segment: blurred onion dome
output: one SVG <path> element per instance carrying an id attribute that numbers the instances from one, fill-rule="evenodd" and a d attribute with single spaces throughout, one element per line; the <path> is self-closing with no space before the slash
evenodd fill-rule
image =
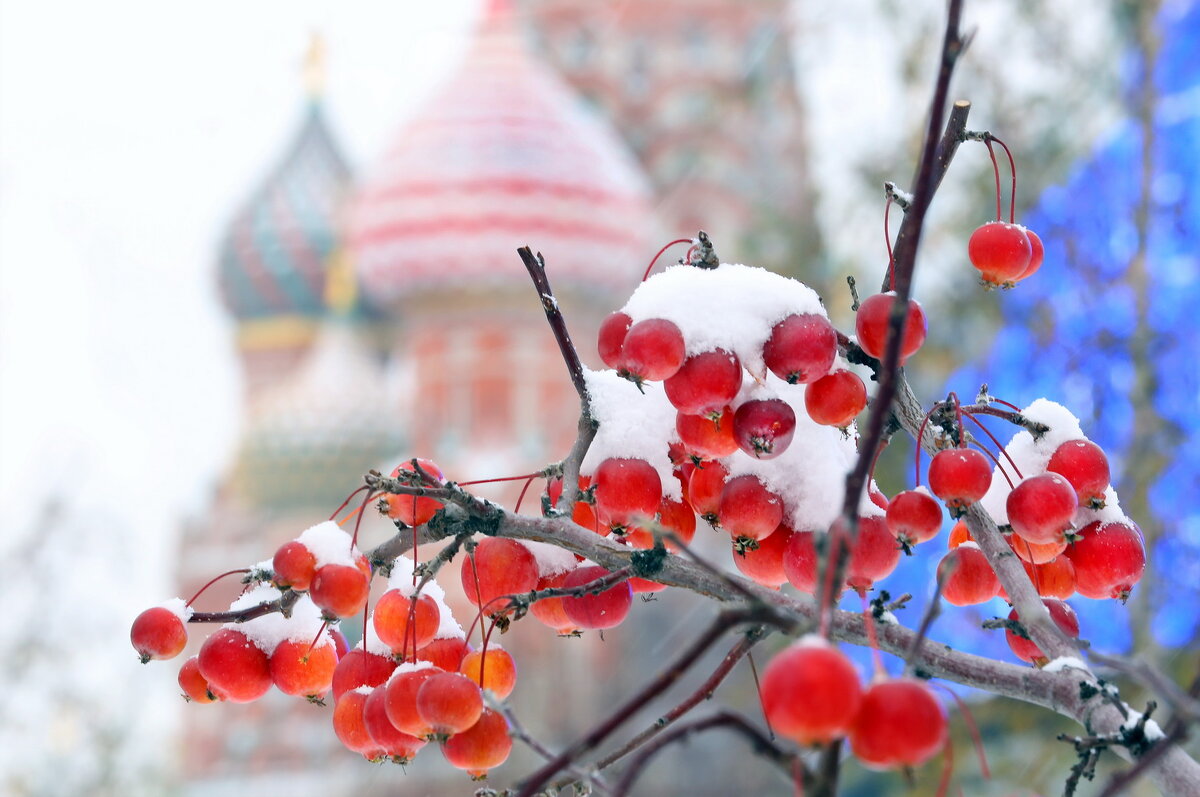
<path id="1" fill-rule="evenodd" d="M 507 2 L 493 1 L 462 63 L 431 99 L 402 127 L 382 162 L 369 173 L 349 212 L 349 236 L 367 301 L 394 314 L 406 300 L 445 289 L 528 286 L 528 278 L 514 250 L 520 244 L 533 241 L 546 256 L 555 289 L 628 289 L 632 264 L 645 261 L 654 217 L 649 183 L 626 146 L 606 123 L 597 118 L 552 70 L 529 54 Z"/>

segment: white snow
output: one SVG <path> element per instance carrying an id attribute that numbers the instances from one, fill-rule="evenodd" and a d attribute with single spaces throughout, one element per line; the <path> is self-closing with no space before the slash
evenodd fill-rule
<path id="1" fill-rule="evenodd" d="M 174 598 L 161 604 L 160 607 L 166 609 L 176 615 L 182 622 L 186 624 L 193 614 L 193 609 L 181 598 Z"/>
<path id="2" fill-rule="evenodd" d="M 332 521 L 324 521 L 309 528 L 297 538 L 314 556 L 317 568 L 330 564 L 355 566 L 355 559 L 359 554 L 357 547 L 351 544 L 352 537 Z"/>
<path id="3" fill-rule="evenodd" d="M 588 476 L 607 458 L 635 458 L 645 460 L 658 472 L 664 496 L 679 501 L 682 497 L 679 484 L 672 474 L 673 468 L 668 455 L 668 444 L 678 438 L 675 429 L 677 412 L 667 399 L 661 383 L 646 382 L 642 387 L 644 394 L 631 382 L 620 377 L 613 370 L 593 371 L 584 369 L 592 415 L 599 424 L 595 438 L 581 466 L 581 473 Z"/>
<path id="4" fill-rule="evenodd" d="M 548 543 L 523 540 L 519 542 L 527 548 L 534 556 L 538 567 L 539 577 L 544 578 L 571 571 L 577 566 L 578 562 L 574 554 L 567 550 Z"/>
<path id="5" fill-rule="evenodd" d="M 1052 673 L 1061 672 L 1067 669 L 1075 669 L 1084 671 L 1088 671 L 1088 668 L 1084 662 L 1078 658 L 1074 657 L 1058 657 L 1046 664 L 1041 670 Z"/>
<path id="6" fill-rule="evenodd" d="M 422 588 L 422 594 L 429 595 L 439 607 L 440 626 L 435 634 L 435 639 L 452 638 L 464 638 L 465 634 L 461 626 L 455 619 L 446 601 L 445 591 L 435 579 L 431 579 Z M 388 582 L 388 588 L 397 590 L 406 597 L 411 596 L 415 588 L 413 582 L 414 561 L 406 555 L 396 556 Z"/>
<path id="7" fill-rule="evenodd" d="M 736 264 L 723 264 L 715 269 L 702 269 L 685 265 L 672 266 L 642 282 L 622 309 L 635 322 L 652 318 L 663 318 L 676 324 L 682 332 L 689 356 L 720 348 L 734 352 L 751 373 L 763 373 L 762 348 L 773 326 L 791 314 L 810 313 L 825 317 L 826 313 L 816 293 L 803 283 L 760 268 Z"/>
<path id="8" fill-rule="evenodd" d="M 1162 739 L 1165 735 L 1160 726 L 1153 720 L 1146 720 L 1144 727 L 1144 734 L 1147 741 L 1157 741 Z M 1120 727 L 1124 730 L 1131 730 L 1135 728 L 1143 716 L 1143 714 L 1127 707 L 1128 716 Z"/>
<path id="9" fill-rule="evenodd" d="M 825 531 L 840 514 L 846 474 L 852 469 L 857 459 L 854 437 L 845 435 L 839 429 L 814 423 L 804 409 L 805 385 L 792 385 L 768 372 L 762 385 L 744 385 L 738 399 L 772 397 L 783 399 L 796 411 L 796 426 L 792 441 L 783 453 L 771 459 L 759 460 L 739 450 L 720 460 L 728 468 L 731 478 L 746 474 L 755 475 L 785 502 L 785 521 L 796 530 Z M 859 506 L 861 516 L 880 516 L 885 513 L 875 505 L 864 490 Z"/>
<path id="10" fill-rule="evenodd" d="M 417 660 L 415 661 L 406 661 L 398 665 L 389 676 L 388 683 L 392 680 L 403 674 L 427 669 L 436 668 L 432 662 L 425 660 Z"/>
<path id="11" fill-rule="evenodd" d="M 999 459 L 1014 485 L 1026 478 L 1044 473 L 1047 465 L 1054 452 L 1062 443 L 1072 440 L 1086 440 L 1077 418 L 1062 405 L 1041 397 L 1021 411 L 1030 420 L 1045 424 L 1050 430 L 1037 440 L 1028 431 L 1022 430 L 1015 434 L 1005 448 L 1008 458 L 1000 454 Z M 1006 525 L 1008 521 L 1006 502 L 1012 488 L 999 469 L 994 469 L 990 487 L 980 503 L 999 525 Z M 1022 476 L 1013 473 L 1009 458 L 1014 462 Z"/>
<path id="12" fill-rule="evenodd" d="M 368 653 L 390 659 L 393 655 L 392 649 L 381 641 L 376 634 L 372 620 L 373 617 L 368 620 L 364 629 L 363 636 L 355 646 L 356 649 L 363 649 Z"/>
<path id="13" fill-rule="evenodd" d="M 287 640 L 310 642 L 321 632 L 324 621 L 320 610 L 305 593 L 293 605 L 290 619 L 279 612 L 273 612 L 242 623 L 228 623 L 223 627 L 241 631 L 267 655 L 271 655 L 280 642 Z M 283 593 L 269 583 L 262 583 L 247 590 L 230 605 L 231 611 L 251 608 L 265 602 L 278 600 Z M 321 635 L 328 639 L 327 631 Z"/>

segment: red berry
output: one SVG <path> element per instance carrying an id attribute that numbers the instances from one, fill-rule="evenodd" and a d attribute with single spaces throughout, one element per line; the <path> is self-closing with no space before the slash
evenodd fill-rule
<path id="1" fill-rule="evenodd" d="M 569 634 L 579 629 L 576 625 L 567 615 L 563 606 L 563 598 L 559 597 L 540 599 L 530 606 L 530 613 L 541 622 L 561 635 Z M 537 585 L 538 590 L 557 588 L 562 587 L 569 572 L 567 571 L 555 575 L 542 578 Z"/>
<path id="2" fill-rule="evenodd" d="M 377 686 L 386 682 L 397 665 L 391 658 L 370 653 L 360 648 L 354 648 L 340 658 L 334 670 L 331 687 L 335 700 L 340 700 L 345 693 L 363 686 Z"/>
<path id="3" fill-rule="evenodd" d="M 1079 539 L 1067 548 L 1065 556 L 1069 558 L 1074 567 L 1076 588 L 1081 595 L 1093 599 L 1115 598 L 1126 601 L 1133 586 L 1141 579 L 1146 563 L 1146 556 L 1142 534 L 1133 523 L 1095 521 L 1081 530 Z"/>
<path id="4" fill-rule="evenodd" d="M 739 447 L 746 453 L 758 459 L 770 459 L 781 455 L 790 445 L 796 426 L 796 415 L 789 404 L 779 399 L 746 401 L 738 407 L 733 420 L 733 433 Z"/>
<path id="5" fill-rule="evenodd" d="M 338 663 L 336 649 L 332 641 L 321 640 L 310 648 L 311 640 L 284 640 L 278 644 L 269 657 L 271 679 L 275 686 L 284 694 L 314 698 L 319 698 L 330 690 L 334 673 Z"/>
<path id="6" fill-rule="evenodd" d="M 165 660 L 173 658 L 182 652 L 187 643 L 188 637 L 185 625 L 180 616 L 166 607 L 155 607 L 144 611 L 135 618 L 130 633 L 131 642 L 144 664 L 152 659 Z"/>
<path id="7" fill-rule="evenodd" d="M 886 511 L 888 509 L 890 502 L 886 495 L 880 489 L 873 479 L 872 479 L 868 487 L 868 495 L 871 501 L 878 507 Z"/>
<path id="8" fill-rule="evenodd" d="M 1023 560 L 1022 564 L 1031 582 L 1040 596 L 1064 599 L 1071 597 L 1075 592 L 1075 574 L 1073 565 L 1067 557 L 1060 555 L 1043 564 L 1033 564 Z M 1008 601 L 1007 593 L 1002 586 L 997 595 Z"/>
<path id="9" fill-rule="evenodd" d="M 859 518 L 858 531 L 845 572 L 845 584 L 861 593 L 870 589 L 875 582 L 891 574 L 897 566 L 901 553 L 899 544 L 888 528 L 885 518 L 880 515 Z M 842 519 L 838 518 L 830 529 L 831 541 L 845 541 L 846 535 Z"/>
<path id="10" fill-rule="evenodd" d="M 810 636 L 784 649 L 769 662 L 763 672 L 761 691 L 763 709 L 771 728 L 777 733 L 803 745 L 825 744 L 846 734 L 853 723 L 862 702 L 862 690 L 857 671 L 847 657 L 826 641 L 814 636 Z"/>
<path id="11" fill-rule="evenodd" d="M 1054 598 L 1043 598 L 1042 600 L 1055 624 L 1069 637 L 1077 638 L 1079 634 L 1079 625 L 1077 616 L 1071 607 L 1062 601 Z M 1031 640 L 1019 636 L 1007 628 L 1004 634 L 1012 652 L 1021 660 L 1041 665 L 1048 661 L 1043 653 Z M 1020 620 L 1014 608 L 1007 619 Z"/>
<path id="12" fill-rule="evenodd" d="M 783 520 L 784 506 L 782 499 L 775 493 L 767 488 L 756 475 L 742 475 L 729 480 L 722 490 L 718 513 L 720 524 L 733 538 L 764 539 L 774 531 Z"/>
<path id="13" fill-rule="evenodd" d="M 309 589 L 316 570 L 316 558 L 307 547 L 296 539 L 282 545 L 276 552 L 273 558 L 274 583 L 281 588 L 288 587 L 297 591 L 305 591 Z"/>
<path id="14" fill-rule="evenodd" d="M 184 693 L 185 698 L 193 702 L 204 703 L 216 702 L 219 698 L 210 691 L 208 683 L 199 670 L 198 657 L 193 655 L 182 666 L 178 675 L 178 682 Z"/>
<path id="15" fill-rule="evenodd" d="M 511 752 L 512 742 L 507 721 L 504 715 L 491 709 L 484 709 L 478 721 L 467 730 L 450 736 L 442 746 L 442 752 L 447 762 L 457 768 L 465 771 L 474 779 L 483 779 L 489 770 L 503 764 Z"/>
<path id="16" fill-rule="evenodd" d="M 372 623 L 379 639 L 398 653 L 406 652 L 413 653 L 431 642 L 440 626 L 440 611 L 437 601 L 429 594 L 422 594 L 414 600 L 397 589 L 390 589 L 377 601 L 372 616 Z"/>
<path id="17" fill-rule="evenodd" d="M 504 609 L 507 603 L 503 596 L 528 592 L 535 588 L 538 580 L 538 568 L 536 559 L 529 549 L 515 540 L 497 537 L 486 537 L 478 542 L 473 556 L 463 557 L 460 572 L 462 585 L 467 598 L 474 606 L 481 606 L 484 613 L 489 616 Z"/>
<path id="18" fill-rule="evenodd" d="M 856 334 L 859 346 L 870 356 L 882 361 L 886 350 L 890 316 L 896 296 L 892 291 L 873 295 L 862 301 L 856 315 Z M 921 305 L 915 299 L 910 299 L 901 346 L 900 359 L 901 365 L 923 345 L 927 331 L 926 319 Z"/>
<path id="19" fill-rule="evenodd" d="M 472 649 L 465 639 L 457 637 L 444 637 L 435 639 L 424 646 L 417 652 L 417 661 L 427 661 L 439 668 L 448 671 L 455 671 L 461 666 L 461 662 Z"/>
<path id="20" fill-rule="evenodd" d="M 784 553 L 783 562 L 784 570 L 789 583 L 798 590 L 811 595 L 816 593 L 819 575 L 819 561 L 814 532 L 805 530 L 793 531 Z"/>
<path id="21" fill-rule="evenodd" d="M 977 450 L 964 448 L 952 448 L 939 451 L 932 459 L 927 473 L 929 488 L 932 493 L 945 503 L 955 517 L 961 516 L 962 510 L 981 499 L 988 492 L 992 477 L 991 467 L 986 457 Z"/>
<path id="22" fill-rule="evenodd" d="M 688 494 L 693 510 L 711 523 L 715 523 L 717 519 L 722 491 L 729 474 L 727 469 L 720 461 L 710 461 L 697 466 L 690 477 Z"/>
<path id="23" fill-rule="evenodd" d="M 974 540 L 966 523 L 960 520 L 955 523 L 951 530 L 948 540 L 948 548 L 954 548 L 968 541 L 973 542 Z"/>
<path id="24" fill-rule="evenodd" d="M 1029 240 L 1031 247 L 1031 257 L 1029 265 L 1026 268 L 1015 280 L 1019 282 L 1031 276 L 1039 270 L 1043 262 L 1044 256 L 1044 246 L 1039 236 L 1031 230 L 1026 229 L 1025 232 Z"/>
<path id="25" fill-rule="evenodd" d="M 691 415 L 706 415 L 720 411 L 736 397 L 742 382 L 742 366 L 736 355 L 722 349 L 717 349 L 687 358 L 675 374 L 666 379 L 663 384 L 666 396 L 672 405 L 681 413 Z"/>
<path id="26" fill-rule="evenodd" d="M 647 319 L 632 325 L 627 332 L 623 345 L 618 370 L 619 374 L 636 382 L 665 380 L 675 374 L 683 364 L 685 357 L 685 344 L 682 333 L 674 323 L 663 319 Z"/>
<path id="27" fill-rule="evenodd" d="M 425 524 L 443 506 L 442 502 L 431 498 L 420 496 L 389 494 L 385 496 L 388 506 L 388 516 L 394 520 L 398 520 L 410 526 Z M 435 462 L 425 459 L 417 459 L 418 464 L 427 474 L 440 481 L 444 479 L 444 475 Z M 392 471 L 391 476 L 396 479 L 402 472 L 415 475 L 416 471 L 410 462 L 400 465 Z"/>
<path id="28" fill-rule="evenodd" d="M 861 706 L 850 733 L 850 745 L 855 756 L 867 767 L 883 769 L 918 766 L 936 754 L 945 744 L 947 725 L 945 712 L 927 684 L 914 678 L 899 678 L 878 681 L 870 686 L 863 695 Z"/>
<path id="29" fill-rule="evenodd" d="M 777 529 L 764 539 L 758 541 L 758 548 L 734 548 L 733 559 L 735 565 L 740 572 L 757 583 L 776 590 L 788 580 L 784 565 L 784 555 L 793 533 L 788 526 L 781 524 Z"/>
<path id="30" fill-rule="evenodd" d="M 1062 538 L 1046 543 L 1032 543 L 1015 534 L 1009 534 L 1007 540 L 1009 545 L 1023 562 L 1035 564 L 1042 564 L 1052 561 L 1066 550 L 1068 542 Z"/>
<path id="31" fill-rule="evenodd" d="M 578 597 L 563 597 L 563 611 L 576 627 L 584 629 L 604 630 L 619 625 L 629 613 L 632 603 L 632 589 L 626 580 L 613 585 L 597 594 L 588 593 Z M 580 567 L 568 574 L 563 583 L 563 589 L 573 589 L 591 583 L 609 574 L 605 568 L 595 565 Z"/>
<path id="32" fill-rule="evenodd" d="M 433 735 L 443 737 L 463 731 L 471 727 L 479 718 L 483 709 L 483 700 L 479 686 L 467 676 L 456 672 L 441 672 L 428 677 L 416 691 L 416 711 L 432 730 Z"/>
<path id="33" fill-rule="evenodd" d="M 792 384 L 808 384 L 825 375 L 830 371 L 837 352 L 837 341 L 836 332 L 825 317 L 815 314 L 792 314 L 774 326 L 770 336 L 763 348 L 764 364 L 778 377 Z"/>
<path id="34" fill-rule="evenodd" d="M 938 578 L 942 580 L 942 596 L 950 603 L 957 606 L 973 605 L 983 603 L 997 596 L 1000 584 L 993 570 L 979 547 L 973 543 L 963 543 L 947 551 L 938 566 Z"/>
<path id="35" fill-rule="evenodd" d="M 459 671 L 478 684 L 482 689 L 489 690 L 500 700 L 507 698 L 514 689 L 517 676 L 515 662 L 508 652 L 496 644 L 490 644 L 485 651 L 471 651 L 462 661 Z"/>
<path id="36" fill-rule="evenodd" d="M 1009 523 L 1015 533 L 1027 541 L 1044 544 L 1057 542 L 1063 538 L 1064 533 L 1073 528 L 1073 521 L 1078 505 L 1078 498 L 1075 490 L 1066 479 L 1056 473 L 1044 473 L 1023 479 L 1009 494 L 1006 503 Z"/>
<path id="37" fill-rule="evenodd" d="M 371 739 L 384 755 L 396 763 L 403 765 L 409 763 L 416 754 L 426 744 L 423 740 L 398 730 L 391 722 L 386 713 L 386 688 L 379 687 L 372 690 L 367 697 L 363 707 L 363 723 Z"/>
<path id="38" fill-rule="evenodd" d="M 1104 497 L 1110 482 L 1110 472 L 1107 458 L 1100 446 L 1088 440 L 1073 440 L 1062 443 L 1053 453 L 1047 465 L 1046 470 L 1062 475 L 1076 491 L 1080 505 L 1096 509 L 1103 508 L 1105 504 Z"/>
<path id="39" fill-rule="evenodd" d="M 867 405 L 867 395 L 865 385 L 857 374 L 847 370 L 835 370 L 808 385 L 805 394 L 805 408 L 810 417 L 815 423 L 842 428 L 847 427 Z"/>
<path id="40" fill-rule="evenodd" d="M 333 711 L 332 720 L 336 736 L 346 748 L 361 755 L 371 761 L 381 759 L 385 754 L 383 750 L 372 738 L 365 725 L 365 706 L 368 695 L 362 691 L 356 690 L 347 693 L 337 701 Z"/>
<path id="41" fill-rule="evenodd" d="M 246 703 L 258 699 L 270 689 L 272 682 L 268 656 L 241 631 L 230 628 L 222 628 L 209 636 L 198 653 L 198 665 L 200 673 L 209 684 L 209 690 L 223 700 L 234 703 Z"/>
<path id="42" fill-rule="evenodd" d="M 885 506 L 887 524 L 894 536 L 905 545 L 910 546 L 929 540 L 936 536 L 940 530 L 943 518 L 942 508 L 930 494 L 921 490 L 909 490 L 897 494 Z"/>
<path id="43" fill-rule="evenodd" d="M 702 459 L 714 459 L 729 455 L 738 449 L 738 442 L 734 435 L 734 413 L 731 407 L 727 406 L 714 417 L 707 416 L 678 414 L 676 421 L 676 430 L 688 453 Z"/>
<path id="44" fill-rule="evenodd" d="M 975 268 L 979 271 L 984 282 L 993 285 L 1011 284 L 1021 277 L 1030 265 L 1033 253 L 1030 241 L 1023 227 L 1000 221 L 992 221 L 984 224 L 975 230 L 968 242 L 968 256 Z"/>
<path id="45" fill-rule="evenodd" d="M 596 513 L 600 523 L 610 528 L 618 528 L 638 524 L 654 517 L 662 497 L 662 483 L 657 470 L 644 460 L 629 458 L 609 458 L 600 463 L 593 474 L 595 489 Z"/>
<path id="46" fill-rule="evenodd" d="M 610 368 L 617 369 L 621 364 L 621 352 L 627 334 L 632 323 L 631 318 L 625 313 L 617 311 L 605 318 L 600 327 L 598 338 L 598 353 L 604 364 Z"/>
<path id="47" fill-rule="evenodd" d="M 402 665 L 403 669 L 398 669 L 394 675 L 388 679 L 385 692 L 385 712 L 392 725 L 400 731 L 412 736 L 423 739 L 432 733 L 432 727 L 417 711 L 417 693 L 426 680 L 444 671 L 434 666 L 422 666 L 415 668 L 411 665 Z"/>
<path id="48" fill-rule="evenodd" d="M 356 615 L 362 611 L 366 605 L 370 589 L 369 572 L 365 573 L 361 567 L 336 564 L 326 564 L 316 570 L 310 588 L 310 597 L 314 603 L 326 613 L 336 618 L 343 618 Z"/>

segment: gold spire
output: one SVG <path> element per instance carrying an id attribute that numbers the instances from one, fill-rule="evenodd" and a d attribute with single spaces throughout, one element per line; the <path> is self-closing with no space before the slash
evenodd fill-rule
<path id="1" fill-rule="evenodd" d="M 325 86 L 325 39 L 318 31 L 311 32 L 308 48 L 304 60 L 303 74 L 305 88 L 310 98 L 317 99 L 322 96 Z"/>
<path id="2" fill-rule="evenodd" d="M 357 286 L 350 258 L 343 248 L 338 248 L 331 256 L 326 276 L 324 298 L 327 307 L 334 316 L 347 316 L 352 312 L 357 300 Z"/>

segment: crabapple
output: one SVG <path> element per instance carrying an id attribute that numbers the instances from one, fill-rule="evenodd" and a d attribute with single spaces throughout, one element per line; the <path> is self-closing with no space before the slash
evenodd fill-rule
<path id="1" fill-rule="evenodd" d="M 747 400 L 737 408 L 733 421 L 733 434 L 739 448 L 756 459 L 771 459 L 780 455 L 788 448 L 794 435 L 796 424 L 795 412 L 787 402 L 779 399 Z"/>
<path id="2" fill-rule="evenodd" d="M 1010 284 L 1020 278 L 1030 266 L 1033 255 L 1032 245 L 1024 228 L 1019 225 L 993 220 L 982 225 L 973 232 L 968 243 L 968 256 L 974 267 L 980 272 L 981 278 L 985 283 L 992 285 Z"/>
<path id="3" fill-rule="evenodd" d="M 1042 601 L 1054 622 L 1063 633 L 1072 638 L 1078 638 L 1080 629 L 1077 616 L 1071 607 L 1060 599 L 1043 597 Z M 1032 640 L 1018 635 L 1010 628 L 1005 628 L 1006 641 L 1013 653 L 1023 661 L 1042 665 L 1048 660 Z M 1007 618 L 1012 621 L 1019 621 L 1019 615 L 1014 607 Z"/>
<path id="4" fill-rule="evenodd" d="M 876 681 L 863 693 L 861 705 L 849 734 L 851 751 L 867 767 L 881 769 L 919 766 L 943 748 L 947 732 L 947 719 L 944 709 L 925 682 L 907 677 Z"/>
<path id="5" fill-rule="evenodd" d="M 1028 542 L 1046 544 L 1059 541 L 1073 526 L 1073 521 L 1078 505 L 1078 496 L 1073 486 L 1062 476 L 1056 473 L 1049 472 L 1025 478 L 1010 492 L 1006 500 L 1006 506 L 1009 522 L 1014 532 Z"/>
<path id="6" fill-rule="evenodd" d="M 736 355 L 722 348 L 688 357 L 675 374 L 666 379 L 663 384 L 666 397 L 679 412 L 688 415 L 708 415 L 718 412 L 736 397 L 741 386 L 743 369 Z"/>
<path id="7" fill-rule="evenodd" d="M 763 348 L 763 359 L 768 369 L 778 377 L 792 384 L 807 384 L 826 375 L 830 370 L 837 355 L 837 333 L 826 318 L 815 313 L 791 314 L 775 325 Z"/>
<path id="8" fill-rule="evenodd" d="M 810 635 L 784 649 L 769 662 L 763 672 L 761 687 L 761 698 L 764 712 L 771 728 L 776 732 L 802 745 L 824 744 L 846 735 L 854 722 L 862 701 L 862 689 L 856 668 L 842 652 L 821 637 Z"/>
<path id="9" fill-rule="evenodd" d="M 885 354 L 890 325 L 890 315 L 897 295 L 891 291 L 870 296 L 861 302 L 856 315 L 856 334 L 859 345 L 865 353 L 881 361 Z M 922 307 L 915 299 L 910 299 L 901 343 L 900 360 L 901 365 L 923 345 L 927 332 L 927 323 Z"/>
<path id="10" fill-rule="evenodd" d="M 1127 599 L 1132 588 L 1141 578 L 1146 564 L 1146 556 L 1142 534 L 1133 523 L 1095 521 L 1081 530 L 1079 539 L 1067 548 L 1065 555 L 1074 566 L 1076 590 L 1083 596 L 1096 599 L 1115 598 L 1123 601 Z"/>
<path id="11" fill-rule="evenodd" d="M 809 384 L 805 392 L 805 408 L 811 419 L 818 424 L 843 428 L 848 426 L 866 406 L 867 402 L 866 388 L 860 377 L 850 370 L 834 370 Z"/>
<path id="12" fill-rule="evenodd" d="M 153 659 L 164 660 L 174 658 L 185 648 L 188 638 L 185 624 L 178 614 L 166 607 L 154 607 L 144 611 L 135 618 L 130 631 L 131 642 L 142 662 L 146 663 Z"/>
<path id="13" fill-rule="evenodd" d="M 965 448 L 949 448 L 940 451 L 934 455 L 930 463 L 927 476 L 930 491 L 947 505 L 953 517 L 959 517 L 967 507 L 981 499 L 988 491 L 992 478 L 991 468 L 986 457 L 977 450 Z"/>

